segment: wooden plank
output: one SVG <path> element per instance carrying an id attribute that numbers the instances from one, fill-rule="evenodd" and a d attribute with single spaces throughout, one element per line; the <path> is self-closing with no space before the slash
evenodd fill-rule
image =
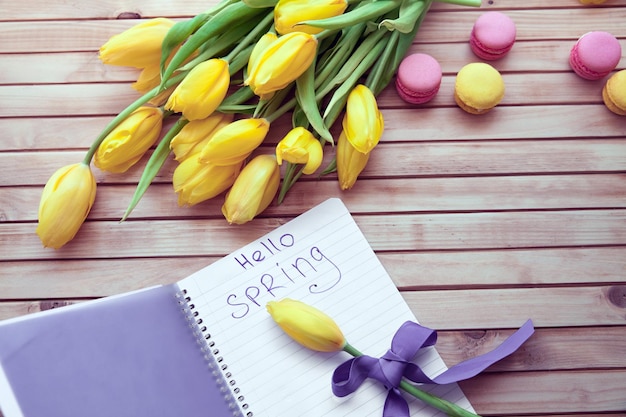
<path id="1" fill-rule="evenodd" d="M 140 72 L 134 68 L 103 65 L 97 57 L 97 52 L 61 52 L 53 54 L 43 53 L 14 53 L 2 57 L 3 70 L 0 74 L 0 84 L 24 84 L 109 82 L 134 82 Z M 516 42 L 513 51 L 504 58 L 490 63 L 503 74 L 526 71 L 537 74 L 537 68 L 541 68 L 541 73 L 562 72 L 571 72 L 567 58 L 574 42 L 570 40 L 522 41 Z M 476 56 L 470 51 L 469 43 L 456 43 L 439 44 L 414 44 L 407 53 L 427 53 L 437 58 L 441 65 L 445 75 L 455 75 L 463 65 L 476 60 Z M 623 56 L 616 68 L 626 67 L 626 56 Z M 626 39 L 620 39 L 622 49 L 626 49 Z M 552 86 L 549 90 L 558 90 Z M 40 69 L 45 65 L 46 71 Z M 586 84 L 599 84 L 591 82 Z"/>
<path id="2" fill-rule="evenodd" d="M 555 9 L 509 10 L 505 13 L 515 22 L 517 30 L 516 41 L 543 39 L 570 39 L 575 40 L 583 34 L 590 31 L 601 29 L 621 38 L 626 34 L 626 27 L 622 22 L 626 21 L 626 8 L 622 7 L 608 8 L 595 10 L 587 8 L 569 9 Z M 426 17 L 416 36 L 416 43 L 432 43 L 457 42 L 461 39 L 468 39 L 474 22 L 485 11 L 473 9 L 441 13 L 429 13 Z"/>
<path id="3" fill-rule="evenodd" d="M 0 117 L 43 116 L 75 116 L 108 115 L 115 116 L 140 96 L 128 83 L 116 84 L 94 83 L 92 84 L 72 84 L 36 85 L 28 86 L 16 85 L 0 86 L 0 97 L 4 98 L 0 104 Z"/>
<path id="4" fill-rule="evenodd" d="M 592 285 L 615 285 L 625 282 L 626 260 L 626 247 L 601 247 L 597 248 L 501 250 L 493 251 L 458 251 L 410 253 L 378 253 L 381 262 L 399 288 L 404 291 L 415 290 L 472 289 L 496 288 Z M 160 284 L 175 282 L 212 263 L 220 257 L 213 256 L 184 256 L 164 258 L 88 259 L 59 262 L 55 260 L 21 261 L 7 261 L 2 263 L 0 285 L 0 297 L 5 300 L 48 298 L 86 298 L 108 296 Z"/>
<path id="5" fill-rule="evenodd" d="M 119 19 L 115 20 L 97 20 L 11 21 L 0 22 L 0 53 L 91 51 L 95 51 L 112 36 L 138 23 L 137 19 Z M 588 8 L 564 9 L 511 10 L 506 13 L 515 21 L 517 28 L 517 41 L 545 39 L 566 39 L 575 40 L 584 33 L 601 28 L 620 38 L 626 36 L 626 29 L 622 23 L 626 18 L 626 7 L 606 7 L 593 11 Z M 428 13 L 416 37 L 416 43 L 434 43 L 457 42 L 461 39 L 468 39 L 473 23 L 484 10 L 470 8 L 466 10 Z"/>
<path id="6" fill-rule="evenodd" d="M 532 319 L 536 327 L 561 327 L 611 325 L 626 325 L 626 284 L 617 284 L 613 286 L 495 289 L 414 291 L 403 291 L 402 295 L 414 312 L 421 324 L 434 329 L 516 328 L 520 326 L 528 319 Z"/>
<path id="7" fill-rule="evenodd" d="M 448 289 L 471 288 L 493 288 L 513 286 L 577 285 L 595 283 L 617 283 L 626 281 L 626 247 L 603 247 L 601 248 L 531 249 L 496 251 L 435 252 L 413 253 L 379 253 L 380 259 L 398 287 L 404 290 Z"/>
<path id="8" fill-rule="evenodd" d="M 532 337 L 518 350 L 510 356 L 489 367 L 485 372 L 542 371 L 553 371 L 573 369 L 624 369 L 624 357 L 626 357 L 626 327 L 621 326 L 613 327 L 594 327 L 576 328 L 536 329 Z M 450 331 L 438 332 L 437 349 L 448 366 L 452 366 L 460 362 L 488 352 L 500 345 L 514 330 L 498 330 Z"/>
<path id="9" fill-rule="evenodd" d="M 357 215 L 355 219 L 374 249 L 380 251 L 465 250 L 510 248 L 598 246 L 613 246 L 626 244 L 626 210 L 570 210 L 564 211 L 527 212 L 522 215 L 516 212 L 367 216 Z M 163 220 L 117 222 L 113 221 L 87 221 L 76 238 L 60 251 L 44 250 L 35 232 L 36 223 L 0 223 L 0 260 L 65 259 L 85 258 L 184 256 L 216 256 L 225 255 L 272 230 L 290 218 L 259 218 L 243 227 L 229 226 L 223 218 L 201 220 L 191 219 L 185 221 Z M 2 271 L 8 274 L 14 271 Z"/>
<path id="10" fill-rule="evenodd" d="M 586 82 L 571 71 L 560 73 L 503 73 L 502 77 L 505 84 L 505 94 L 499 106 L 520 105 L 555 105 L 560 104 L 564 105 L 585 104 L 602 104 L 602 89 L 606 80 L 602 80 L 595 82 Z M 414 106 L 418 108 L 444 106 L 454 106 L 454 85 L 456 73 L 444 76 L 437 96 L 426 105 Z M 403 106 L 404 102 L 400 99 L 394 88 L 388 88 L 378 98 L 381 108 L 395 108 Z"/>
<path id="11" fill-rule="evenodd" d="M 364 179 L 399 177 L 413 177 L 540 174 L 621 173 L 626 165 L 626 142 L 618 139 L 592 139 L 572 141 L 551 140 L 535 141 L 528 140 L 512 141 L 465 142 L 436 142 L 417 145 L 409 143 L 381 143 L 371 156 L 367 166 L 352 191 L 367 187 Z M 0 153 L 0 170 L 4 173 L 0 180 L 0 186 L 33 185 L 43 185 L 58 168 L 81 161 L 85 152 L 62 151 L 58 152 L 10 152 Z M 94 168 L 94 174 L 99 182 L 124 183 L 137 183 L 146 162 L 141 162 L 123 174 L 109 174 Z M 170 158 L 157 176 L 157 180 L 169 183 L 177 163 Z M 257 153 L 274 153 L 273 147 L 259 149 Z M 325 159 L 328 164 L 333 154 L 327 153 Z"/>
<path id="12" fill-rule="evenodd" d="M 197 257 L 162 258 L 81 260 L 73 261 L 54 261 L 3 262 L 1 268 L 0 297 L 3 300 L 89 298 L 109 296 L 162 284 L 169 284 L 182 279 L 219 259 L 219 257 L 201 256 Z"/>
<path id="13" fill-rule="evenodd" d="M 194 0 L 182 2 L 174 2 L 166 0 L 122 0 L 88 1 L 71 3 L 61 0 L 54 0 L 46 2 L 46 7 L 41 7 L 41 3 L 37 0 L 27 0 L 22 2 L 11 2 L 3 4 L 4 18 L 10 20 L 28 20 L 73 19 L 123 19 L 131 17 L 190 16 L 203 12 L 219 1 L 215 0 Z"/>
<path id="14" fill-rule="evenodd" d="M 96 51 L 91 52 L 63 52 L 52 54 L 46 53 L 8 54 L 1 57 L 3 70 L 0 74 L 0 84 L 36 84 L 49 83 L 58 84 L 98 82 L 134 82 L 141 71 L 136 68 L 105 65 L 100 61 Z M 41 70 L 45 66 L 46 70 Z"/>
<path id="15" fill-rule="evenodd" d="M 623 413 L 626 408 L 626 398 L 624 394 L 626 386 L 626 369 L 617 371 L 567 371 L 508 373 L 504 374 L 492 373 L 483 374 L 461 383 L 461 387 L 477 410 L 484 415 L 495 415 L 502 416 L 519 413 L 566 413 L 583 412 L 600 413 L 610 411 Z"/>
<path id="16" fill-rule="evenodd" d="M 116 114 L 140 96 L 128 83 L 103 84 L 99 83 L 69 84 L 7 85 L 0 86 L 0 96 L 4 98 L 0 105 L 0 117 L 49 116 L 68 116 Z M 605 80 L 590 82 L 583 80 L 572 72 L 565 73 L 548 73 L 526 74 L 510 73 L 503 76 L 506 87 L 506 93 L 500 105 L 492 114 L 497 115 L 500 109 L 507 106 L 531 105 L 533 106 L 563 104 L 572 105 L 603 104 L 601 93 Z M 442 107 L 456 107 L 453 96 L 454 88 L 454 75 L 444 76 L 438 95 L 426 105 L 417 108 Z M 404 104 L 391 84 L 377 99 L 381 108 L 398 108 Z M 491 120 L 494 116 L 478 118 L 474 115 L 469 115 L 474 121 Z M 457 114 L 461 115 L 462 111 L 458 109 Z"/>
<path id="17" fill-rule="evenodd" d="M 626 130 L 623 119 L 607 110 L 603 104 L 589 105 L 557 106 L 504 106 L 478 118 L 465 114 L 457 107 L 408 109 L 383 109 L 386 127 L 381 142 L 411 142 L 507 139 L 548 139 L 558 133 L 558 138 L 595 139 L 607 137 L 624 137 Z M 23 150 L 70 149 L 88 148 L 108 122 L 114 117 L 113 113 L 107 116 L 100 116 L 33 118 L 0 118 L 0 130 L 5 133 L 3 151 Z M 266 143 L 274 144 L 289 128 L 289 119 L 281 118 L 273 124 Z M 99 104 L 89 104 L 92 110 L 100 111 L 108 104 L 104 102 Z M 528 142 L 521 142 L 519 148 L 524 149 Z M 109 105 L 111 111 L 117 112 L 116 106 Z M 35 102 L 30 102 L 24 106 L 33 107 Z M 128 95 L 134 94 L 124 89 Z M 60 89 L 62 95 L 66 90 Z M 569 145 L 576 147 L 575 142 Z M 534 120 L 527 124 L 526 120 Z M 88 101 L 88 97 L 81 100 Z"/>
<path id="18" fill-rule="evenodd" d="M 334 177 L 321 181 L 302 181 L 291 190 L 282 205 L 271 205 L 264 214 L 270 216 L 294 216 L 332 196 L 341 198 L 353 214 L 376 212 L 379 208 L 376 197 L 384 195 L 389 204 L 388 212 L 403 213 L 451 212 L 556 209 L 579 208 L 626 208 L 626 174 L 603 174 L 585 175 L 473 177 L 425 178 L 400 178 L 368 180 L 362 193 L 341 192 Z M 192 207 L 179 207 L 171 183 L 162 177 L 162 183 L 153 183 L 131 215 L 131 219 L 203 217 L 220 212 L 222 198 L 216 198 Z M 0 187 L 1 214 L 4 221 L 36 221 L 42 186 L 26 187 L 8 187 Z M 126 209 L 135 190 L 135 184 L 121 185 L 103 183 L 98 188 L 97 201 L 89 215 L 92 220 L 106 219 L 110 220 L 119 219 Z"/>
<path id="19" fill-rule="evenodd" d="M 163 0 L 142 0 L 141 2 L 128 0 L 112 0 L 100 1 L 96 4 L 78 3 L 69 5 L 64 2 L 50 2 L 46 8 L 41 8 L 39 0 L 25 0 L 20 2 L 11 2 L 3 5 L 5 14 L 4 20 L 42 20 L 71 18 L 76 19 L 120 19 L 135 13 L 143 17 L 164 16 L 187 16 L 205 11 L 212 5 L 218 2 L 215 0 L 192 0 L 180 3 Z M 529 9 L 541 8 L 545 9 L 570 8 L 582 8 L 582 6 L 569 0 L 552 0 L 548 2 L 541 0 L 529 0 L 522 2 L 515 0 L 501 0 L 496 2 L 483 0 L 482 9 L 488 10 Z M 465 10 L 467 7 L 435 2 L 431 7 L 431 11 Z M 619 7 L 621 2 L 609 0 L 605 7 Z"/>
<path id="20" fill-rule="evenodd" d="M 142 17 L 167 16 L 187 16 L 205 11 L 218 1 L 214 0 L 203 1 L 195 0 L 179 3 L 163 0 L 108 0 L 95 3 L 87 2 L 68 5 L 65 1 L 60 0 L 48 1 L 45 9 L 40 7 L 38 0 L 27 0 L 3 4 L 4 20 L 42 20 L 71 18 L 76 19 L 120 19 L 129 17 L 136 14 Z M 544 0 L 528 0 L 521 2 L 514 0 L 503 0 L 495 1 L 483 0 L 481 10 L 513 10 L 518 9 L 583 8 L 583 6 L 570 0 L 552 0 L 548 2 Z M 464 11 L 472 9 L 467 7 L 436 2 L 431 7 L 432 12 L 442 12 L 454 10 Z M 623 6 L 620 0 L 608 0 L 603 7 L 618 7 Z"/>
<path id="21" fill-rule="evenodd" d="M 537 328 L 548 327 L 613 326 L 626 326 L 626 304 L 623 300 L 626 293 L 626 284 L 609 286 L 537 288 L 491 289 L 432 291 L 403 291 L 402 295 L 422 325 L 439 330 L 514 329 L 522 325 L 526 320 L 531 319 Z M 41 301 L 8 301 L 0 303 L 0 319 L 16 316 L 46 309 L 51 300 Z M 64 304 L 72 300 L 52 300 Z"/>
<path id="22" fill-rule="evenodd" d="M 384 141 L 470 140 L 511 139 L 584 138 L 597 138 L 614 136 L 623 137 L 626 133 L 622 118 L 612 113 L 602 104 L 596 105 L 550 106 L 506 106 L 498 107 L 478 119 L 472 115 L 465 113 L 455 106 L 450 108 L 388 109 L 383 110 L 385 121 Z"/>

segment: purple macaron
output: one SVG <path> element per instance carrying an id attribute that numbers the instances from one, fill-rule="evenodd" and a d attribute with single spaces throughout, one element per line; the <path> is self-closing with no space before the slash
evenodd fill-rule
<path id="1" fill-rule="evenodd" d="M 581 36 L 571 49 L 569 59 L 569 64 L 576 74 L 585 79 L 590 80 L 597 80 L 606 76 L 615 69 L 621 58 L 621 46 L 618 40 L 611 33 L 600 31 L 592 31 Z"/>
<path id="2" fill-rule="evenodd" d="M 515 42 L 516 34 L 516 26 L 512 19 L 501 12 L 491 11 L 483 14 L 477 19 L 472 29 L 470 36 L 470 46 L 475 55 L 482 59 L 491 61 L 499 59 L 505 56 L 512 48 Z"/>
<path id="3" fill-rule="evenodd" d="M 440 64 L 436 59 L 429 55 L 421 53 L 418 53 L 409 55 L 403 59 L 398 68 L 396 80 L 396 89 L 400 97 L 409 104 L 423 104 L 433 99 L 439 90 L 442 78 L 442 70 Z"/>

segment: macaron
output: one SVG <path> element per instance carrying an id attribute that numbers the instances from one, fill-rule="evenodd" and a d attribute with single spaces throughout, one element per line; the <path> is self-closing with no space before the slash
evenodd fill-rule
<path id="1" fill-rule="evenodd" d="M 505 86 L 503 79 L 499 71 L 487 63 L 478 62 L 468 64 L 461 68 L 456 77 L 454 91 L 454 97 L 455 101 L 460 108 L 471 114 L 484 114 L 499 104 L 504 96 Z"/>
<path id="2" fill-rule="evenodd" d="M 516 25 L 510 17 L 502 13 L 494 11 L 483 13 L 475 22 L 470 35 L 470 46 L 475 55 L 484 60 L 496 60 L 505 56 L 512 48 L 515 42 L 516 34 Z"/>
<path id="3" fill-rule="evenodd" d="M 603 100 L 608 109 L 619 115 L 626 116 L 626 69 L 617 72 L 608 79 L 603 88 L 602 93 Z"/>
<path id="4" fill-rule="evenodd" d="M 411 104 L 422 104 L 427 102 L 434 98 L 438 92 L 441 84 L 442 76 L 442 70 L 438 61 L 430 55 L 421 53 L 416 53 L 407 56 L 403 59 L 398 68 L 395 85 L 399 96 L 405 101 Z"/>
<path id="5" fill-rule="evenodd" d="M 585 34 L 580 37 L 571 49 L 569 59 L 569 64 L 576 74 L 585 79 L 590 80 L 597 80 L 604 77 L 614 70 L 621 58 L 621 46 L 618 40 L 612 34 L 602 31 L 593 31 Z"/>

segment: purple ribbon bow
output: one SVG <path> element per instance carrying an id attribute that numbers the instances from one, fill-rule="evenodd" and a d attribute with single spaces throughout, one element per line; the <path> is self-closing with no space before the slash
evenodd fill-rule
<path id="1" fill-rule="evenodd" d="M 421 348 L 432 346 L 437 342 L 437 332 L 413 322 L 408 321 L 403 324 L 393 337 L 390 349 L 380 359 L 364 355 L 353 358 L 338 366 L 332 375 L 332 389 L 335 396 L 343 397 L 352 393 L 368 378 L 372 378 L 382 383 L 387 388 L 388 392 L 383 411 L 383 417 L 409 417 L 409 410 L 407 402 L 400 394 L 399 386 L 403 376 L 414 383 L 447 384 L 467 379 L 478 374 L 491 365 L 516 351 L 534 332 L 532 321 L 528 320 L 524 325 L 492 351 L 462 362 L 450 368 L 434 378 L 427 376 L 418 365 L 410 362 Z"/>

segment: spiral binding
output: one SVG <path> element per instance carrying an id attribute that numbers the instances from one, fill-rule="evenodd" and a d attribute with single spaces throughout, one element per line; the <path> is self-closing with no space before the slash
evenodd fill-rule
<path id="1" fill-rule="evenodd" d="M 253 413 L 249 410 L 249 406 L 236 383 L 234 379 L 218 349 L 202 319 L 198 317 L 199 313 L 195 308 L 186 289 L 183 289 L 176 293 L 176 298 L 202 351 L 205 360 L 210 370 L 215 378 L 217 384 L 229 407 L 233 412 L 233 417 L 243 417 L 242 410 L 246 413 L 244 417 L 253 417 Z"/>

